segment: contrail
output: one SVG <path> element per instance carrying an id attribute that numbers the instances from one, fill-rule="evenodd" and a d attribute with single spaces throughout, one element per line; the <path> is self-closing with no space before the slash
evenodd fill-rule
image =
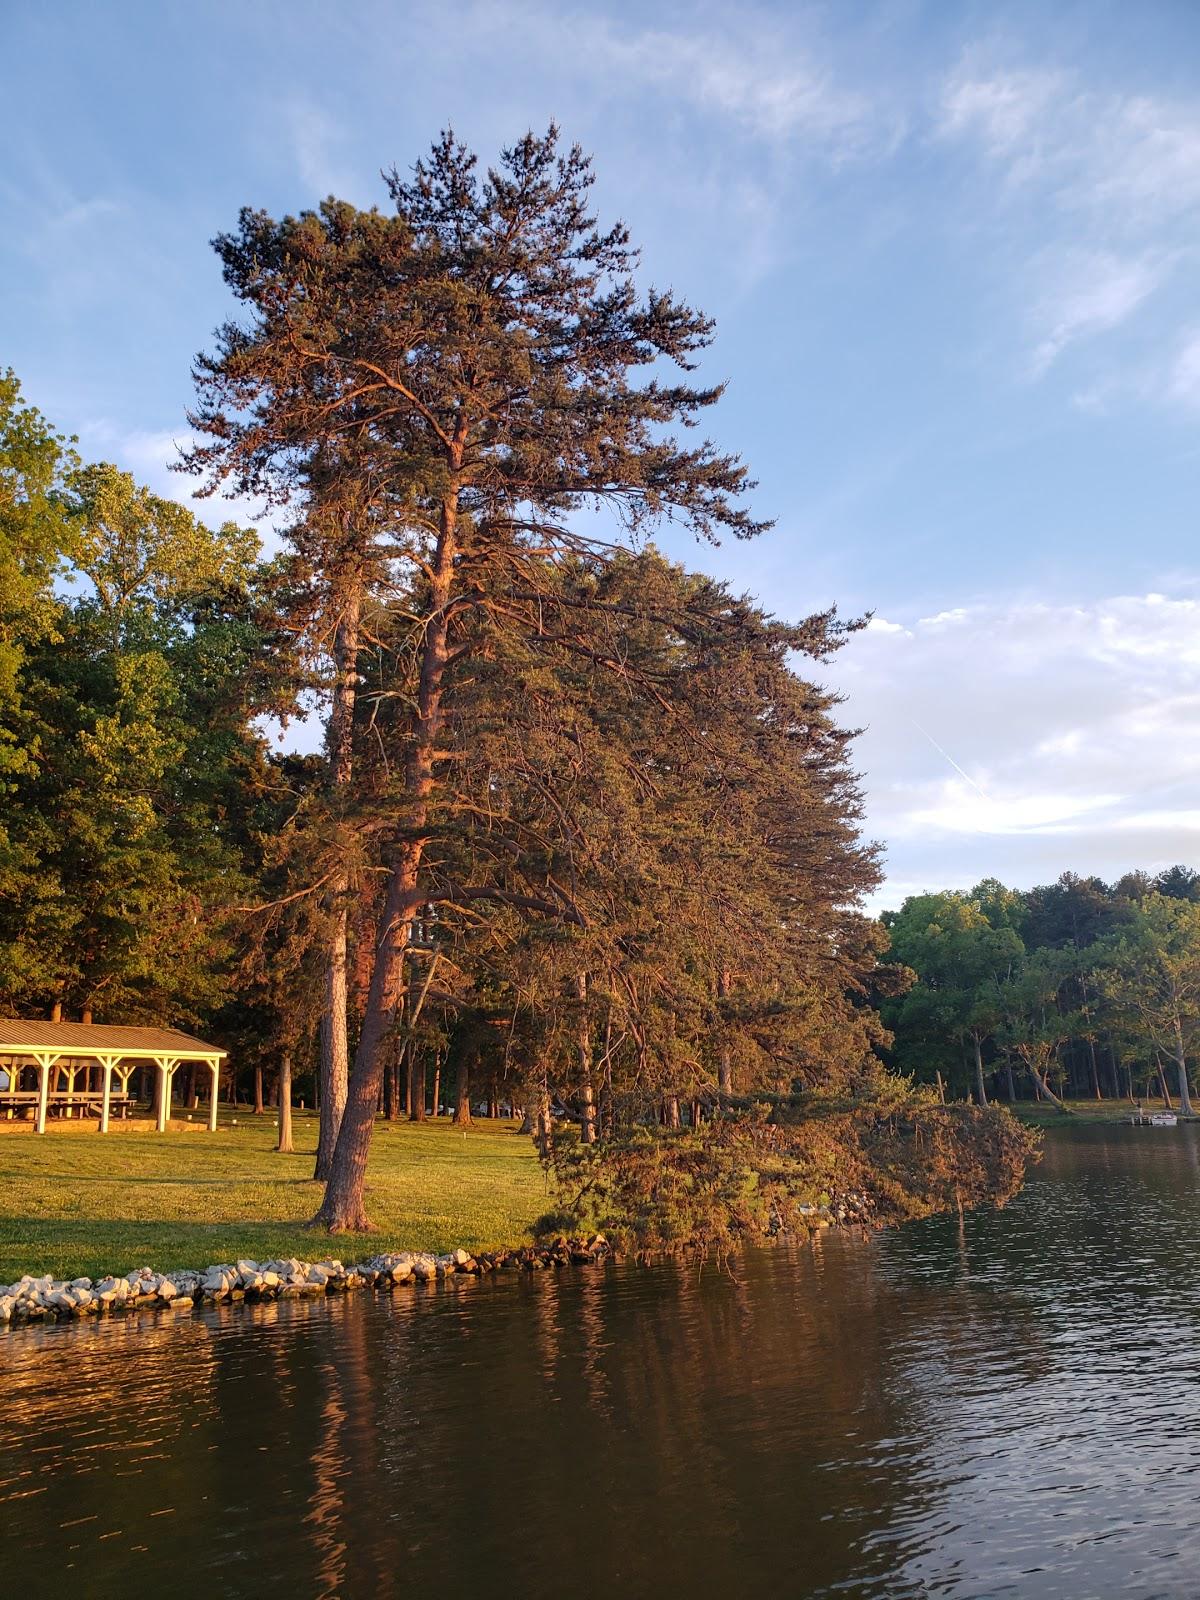
<path id="1" fill-rule="evenodd" d="M 909 717 L 913 725 L 951 766 L 958 773 L 973 787 L 988 804 L 992 804 L 989 797 L 982 788 L 950 755 L 916 719 Z"/>

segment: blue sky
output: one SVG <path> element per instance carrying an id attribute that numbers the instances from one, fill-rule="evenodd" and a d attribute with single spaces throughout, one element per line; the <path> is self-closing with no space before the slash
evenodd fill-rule
<path id="1" fill-rule="evenodd" d="M 920 887 L 964 886 L 987 874 L 1025 885 L 1071 869 L 1104 873 L 1200 858 L 1200 594 L 1195 532 L 1200 505 L 1200 8 L 1191 3 L 722 5 L 291 3 L 98 6 L 64 0 L 6 11 L 6 159 L 0 172 L 0 361 L 15 367 L 30 398 L 84 447 L 179 495 L 163 464 L 186 431 L 190 359 L 230 307 L 207 241 L 246 203 L 283 213 L 333 192 L 362 204 L 384 200 L 379 168 L 409 163 L 447 123 L 483 155 L 552 117 L 596 156 L 599 213 L 624 216 L 644 250 L 646 280 L 673 287 L 718 319 L 708 370 L 731 384 L 712 431 L 749 460 L 775 531 L 756 544 L 711 551 L 669 544 L 792 617 L 831 603 L 876 617 L 830 670 L 858 726 L 870 832 L 888 841 L 887 904 Z"/>

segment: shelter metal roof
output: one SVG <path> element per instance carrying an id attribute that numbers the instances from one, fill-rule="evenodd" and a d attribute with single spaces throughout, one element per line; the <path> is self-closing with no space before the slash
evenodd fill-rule
<path id="1" fill-rule="evenodd" d="M 166 1028 L 10 1019 L 0 1019 L 0 1055 L 38 1051 L 58 1051 L 64 1054 L 93 1054 L 199 1056 L 210 1057 L 227 1054 L 218 1047 L 173 1029 Z"/>

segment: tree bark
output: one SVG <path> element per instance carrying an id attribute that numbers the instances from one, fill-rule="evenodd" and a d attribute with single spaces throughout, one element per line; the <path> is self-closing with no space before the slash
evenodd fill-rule
<path id="1" fill-rule="evenodd" d="M 1156 1050 L 1155 1059 L 1157 1075 L 1164 1106 L 1167 1110 L 1172 1110 L 1173 1106 L 1168 1087 L 1161 1057 Z"/>
<path id="2" fill-rule="evenodd" d="M 1178 1080 L 1178 1092 L 1181 1114 L 1190 1116 L 1194 1114 L 1190 1096 L 1186 1061 L 1181 1024 L 1177 1016 L 1174 1025 L 1175 1046 L 1174 1051 Z"/>
<path id="3" fill-rule="evenodd" d="M 585 1145 L 594 1144 L 596 1139 L 596 1122 L 595 1099 L 592 1072 L 592 1049 L 587 1011 L 587 975 L 581 972 L 576 978 L 576 996 L 580 1006 L 577 1033 L 577 1045 L 579 1061 L 581 1112 L 581 1138 Z"/>
<path id="4" fill-rule="evenodd" d="M 424 1056 L 414 1050 L 410 1052 L 409 1075 L 411 1102 L 410 1121 L 421 1123 L 427 1119 L 427 1064 Z"/>
<path id="5" fill-rule="evenodd" d="M 536 1140 L 540 1158 L 548 1161 L 554 1153 L 553 1121 L 550 1098 L 544 1078 L 538 1092 L 538 1107 L 536 1123 Z"/>
<path id="6" fill-rule="evenodd" d="M 293 1153 L 292 1120 L 292 1060 L 290 1050 L 284 1050 L 280 1061 L 278 1103 L 279 1101 L 277 1151 L 281 1153 Z"/>
<path id="7" fill-rule="evenodd" d="M 382 1051 L 395 1014 L 403 979 L 404 957 L 423 898 L 420 879 L 434 778 L 437 743 L 442 721 L 442 693 L 448 653 L 449 609 L 457 550 L 456 536 L 458 481 L 469 418 L 465 408 L 450 463 L 453 475 L 442 502 L 437 547 L 427 573 L 430 581 L 427 620 L 420 649 L 414 737 L 406 768 L 407 815 L 403 818 L 405 838 L 396 851 L 376 932 L 375 957 L 355 1060 L 324 1201 L 313 1222 L 332 1231 L 367 1231 L 370 1227 L 364 1204 L 365 1178 L 382 1063 Z"/>
<path id="8" fill-rule="evenodd" d="M 434 1119 L 440 1115 L 441 1061 L 441 1053 L 435 1055 L 432 1093 L 431 1114 Z"/>
<path id="9" fill-rule="evenodd" d="M 726 1020 L 722 1017 L 722 1035 L 718 1060 L 718 1091 L 723 1102 L 733 1095 L 733 1073 L 731 1048 L 726 1032 Z M 727 999 L 730 991 L 731 975 L 727 969 L 722 969 L 718 974 L 717 985 L 718 1001 Z"/>
<path id="10" fill-rule="evenodd" d="M 1037 1070 L 1032 1061 L 1027 1058 L 1026 1064 L 1039 1094 L 1050 1101 L 1063 1114 L 1072 1115 L 1069 1109 L 1050 1087 L 1047 1079 Z"/>
<path id="11" fill-rule="evenodd" d="M 260 1115 L 264 1114 L 263 1071 L 261 1063 L 256 1063 L 254 1070 L 254 1098 L 253 1115 Z"/>
<path id="12" fill-rule="evenodd" d="M 464 1051 L 460 1055 L 457 1067 L 456 1080 L 456 1105 L 453 1121 L 454 1125 L 462 1127 L 472 1126 L 471 1103 L 471 1062 L 469 1052 Z"/>
<path id="13" fill-rule="evenodd" d="M 348 875 L 341 869 L 332 878 L 327 897 L 332 916 L 325 975 L 325 1002 L 320 1031 L 320 1116 L 318 1146 L 314 1176 L 319 1180 L 328 1180 L 347 1097 L 349 1073 L 347 963 L 349 910 L 347 900 L 349 888 Z M 361 592 L 356 582 L 347 598 L 336 629 L 333 648 L 335 679 L 329 726 L 330 777 L 335 805 L 348 792 L 353 772 L 353 726 L 356 692 Z"/>
<path id="14" fill-rule="evenodd" d="M 978 1035 L 972 1035 L 974 1058 L 976 1087 L 975 1092 L 978 1105 L 985 1108 L 989 1105 L 985 1085 L 981 1049 L 981 1042 Z"/>

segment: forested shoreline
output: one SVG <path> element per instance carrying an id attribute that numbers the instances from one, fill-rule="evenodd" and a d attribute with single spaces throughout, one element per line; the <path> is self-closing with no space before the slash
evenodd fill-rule
<path id="1" fill-rule="evenodd" d="M 1113 884 L 1066 872 L 1055 883 L 1020 892 L 988 879 L 969 891 L 911 896 L 897 912 L 883 914 L 893 958 L 915 974 L 910 987 L 883 1003 L 883 1019 L 895 1035 L 886 1055 L 897 1068 L 958 1097 L 969 1092 L 981 1106 L 992 1097 L 1038 1099 L 1063 1110 L 1066 1098 L 1135 1101 L 1152 1096 L 1190 1116 L 1192 1059 L 1200 1042 L 1200 873 L 1178 864 L 1156 875 L 1133 870 Z"/>
<path id="2" fill-rule="evenodd" d="M 87 464 L 6 378 L 0 388 L 0 1011 L 78 1019 L 189 1023 L 219 1038 L 244 1081 L 320 1104 L 321 1226 L 367 1228 L 364 1182 L 376 1118 L 519 1113 L 569 1192 L 583 1160 L 587 1192 L 656 1189 L 664 1134 L 676 1138 L 686 1190 L 732 1196 L 752 1177 L 760 1196 L 735 1228 L 763 1227 L 843 1165 L 887 1169 L 880 1138 L 907 1138 L 920 1158 L 893 1180 L 898 1215 L 1013 1191 L 1028 1148 L 1003 1120 L 955 1117 L 883 1068 L 896 1006 L 897 1064 L 928 1079 L 909 1042 L 905 933 L 861 909 L 880 877 L 878 848 L 861 839 L 862 799 L 837 698 L 812 676 L 855 631 L 831 611 L 784 623 L 719 581 L 666 560 L 650 541 L 666 523 L 708 540 L 762 535 L 744 464 L 706 440 L 684 442 L 723 392 L 691 377 L 713 335 L 711 321 L 671 295 L 642 289 L 627 232 L 589 217 L 590 164 L 551 133 L 521 140 L 487 173 L 447 134 L 408 178 L 389 175 L 387 214 L 330 200 L 294 219 L 248 210 L 214 243 L 237 311 L 197 362 L 193 442 L 180 462 L 206 493 L 256 497 L 280 530 L 270 556 L 247 528 L 210 525 L 107 464 Z M 304 713 L 324 721 L 320 755 L 279 754 L 268 729 Z M 723 1221 L 678 1227 L 723 1242 Z"/>

